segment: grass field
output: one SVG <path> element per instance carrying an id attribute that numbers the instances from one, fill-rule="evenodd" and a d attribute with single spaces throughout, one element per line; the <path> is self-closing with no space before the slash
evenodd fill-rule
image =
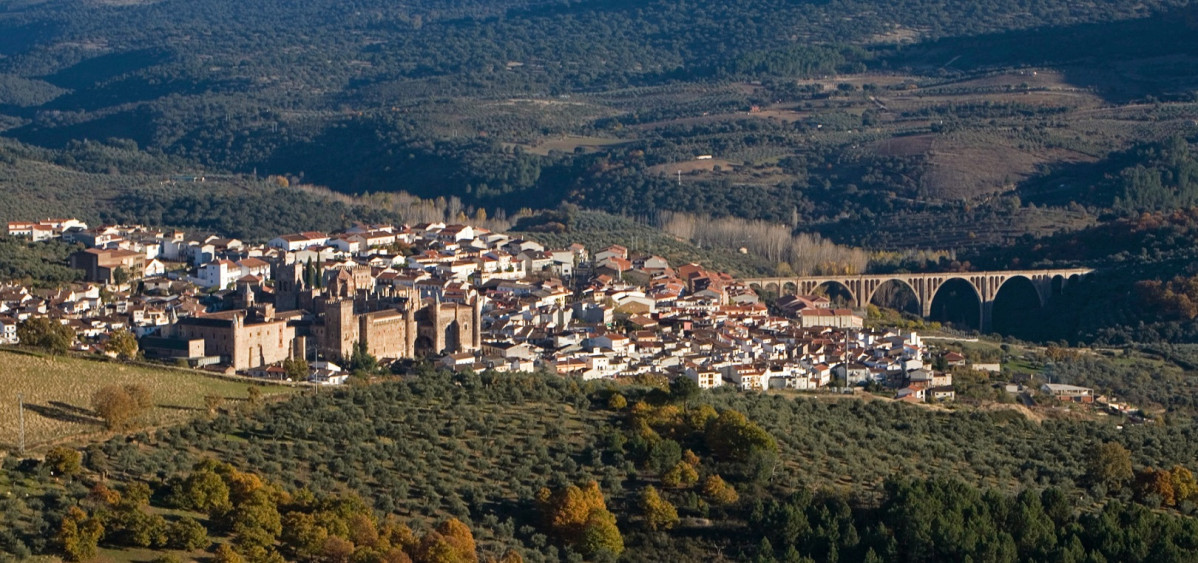
<path id="1" fill-rule="evenodd" d="M 205 411 L 204 398 L 207 394 L 223 396 L 229 402 L 243 400 L 247 397 L 248 384 L 175 369 L 162 369 L 69 357 L 42 357 L 0 350 L 0 448 L 14 448 L 19 444 L 18 393 L 24 397 L 26 447 L 33 448 L 103 432 L 102 423 L 91 410 L 90 403 L 93 392 L 107 385 L 141 384 L 151 392 L 155 406 L 136 423 L 149 426 L 178 423 Z M 280 386 L 262 386 L 263 395 L 295 392 L 297 388 Z"/>

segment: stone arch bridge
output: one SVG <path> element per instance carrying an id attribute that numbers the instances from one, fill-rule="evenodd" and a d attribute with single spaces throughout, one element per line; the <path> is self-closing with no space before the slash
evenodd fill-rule
<path id="1" fill-rule="evenodd" d="M 917 299 L 922 317 L 927 318 L 933 314 L 933 305 L 942 289 L 951 287 L 955 290 L 971 289 L 978 304 L 978 318 L 983 331 L 990 330 L 994 304 L 1000 290 L 1012 283 L 1029 284 L 1035 291 L 1040 306 L 1044 306 L 1053 296 L 1061 293 L 1093 270 L 1086 268 L 1067 269 L 994 271 L 984 272 L 907 273 L 860 275 L 843 275 L 749 278 L 741 280 L 756 289 L 771 291 L 779 295 L 790 294 L 805 295 L 815 293 L 818 288 L 825 286 L 839 287 L 842 294 L 847 293 L 853 306 L 861 310 L 871 303 L 879 289 L 890 282 L 894 282 L 911 290 Z"/>

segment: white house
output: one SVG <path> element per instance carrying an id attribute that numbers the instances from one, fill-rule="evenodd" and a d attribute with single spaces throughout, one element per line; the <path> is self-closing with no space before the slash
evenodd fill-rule
<path id="1" fill-rule="evenodd" d="M 318 232 L 304 232 L 294 234 L 284 235 L 275 238 L 269 241 L 267 245 L 289 251 L 294 251 L 299 250 L 313 246 L 320 246 L 328 244 L 329 238 L 326 234 Z"/>
<path id="2" fill-rule="evenodd" d="M 696 381 L 698 385 L 701 389 L 710 389 L 721 386 L 723 382 L 721 373 L 713 368 L 691 364 L 685 368 L 684 376 Z"/>
<path id="3" fill-rule="evenodd" d="M 12 317 L 0 316 L 0 343 L 14 344 L 18 343 L 16 332 L 18 321 Z"/>
<path id="4" fill-rule="evenodd" d="M 228 260 L 219 260 L 221 261 L 210 262 L 199 267 L 197 271 L 196 282 L 200 286 L 208 288 L 218 288 L 222 289 L 228 287 L 244 275 L 241 268 L 238 264 Z"/>

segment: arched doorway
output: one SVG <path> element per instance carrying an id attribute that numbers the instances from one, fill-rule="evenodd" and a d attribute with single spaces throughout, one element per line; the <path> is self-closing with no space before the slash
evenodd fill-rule
<path id="1" fill-rule="evenodd" d="M 937 289 L 932 299 L 930 310 L 930 319 L 962 328 L 981 329 L 981 298 L 977 291 L 968 280 L 960 278 L 951 278 L 944 281 Z"/>

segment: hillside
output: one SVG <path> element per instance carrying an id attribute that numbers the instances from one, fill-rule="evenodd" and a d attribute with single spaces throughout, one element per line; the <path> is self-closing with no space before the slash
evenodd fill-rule
<path id="1" fill-rule="evenodd" d="M 1067 208 L 1072 188 L 1046 208 L 1028 209 L 1016 197 L 1054 171 L 1087 166 L 1116 152 L 1191 131 L 1196 118 L 1192 7 L 1173 1 L 1107 2 L 1078 11 L 1061 2 L 1023 3 L 806 2 L 670 3 L 424 0 L 402 6 L 367 0 L 350 9 L 333 2 L 98 2 L 55 1 L 6 5 L 0 15 L 0 135 L 57 151 L 91 140 L 136 149 L 138 166 L 156 169 L 157 178 L 129 177 L 131 161 L 86 171 L 123 177 L 103 182 L 109 191 L 151 185 L 173 174 L 283 175 L 345 193 L 407 192 L 425 198 L 458 196 L 465 205 L 490 209 L 554 208 L 563 201 L 635 217 L 669 210 L 774 220 L 856 244 L 951 249 L 997 244 L 1026 233 L 1041 235 L 1089 225 L 1093 218 Z M 77 186 L 97 179 L 30 164 L 38 177 L 52 177 L 60 201 L 20 203 L 31 211 L 80 208 L 92 196 Z M 971 232 L 965 225 L 927 234 L 910 225 L 925 216 L 980 212 L 1002 217 Z M 854 231 L 860 222 L 885 224 L 872 239 Z M 2 185 L 23 185 L 27 176 L 8 176 Z M 31 159 L 62 164 L 59 158 L 45 155 Z"/>
<path id="2" fill-rule="evenodd" d="M 825 560 L 831 550 L 850 560 L 907 561 L 926 548 L 949 558 L 983 554 L 1003 543 L 1009 560 L 1032 560 L 1038 554 L 1093 550 L 1124 561 L 1148 560 L 1150 556 L 1100 523 L 1115 517 L 1144 526 L 1138 535 L 1192 556 L 1193 531 L 1188 519 L 1167 510 L 1153 515 L 1137 504 L 1146 489 L 1097 484 L 1089 461 L 1100 443 L 1123 444 L 1137 468 L 1197 464 L 1187 423 L 1131 426 L 1063 419 L 1034 423 L 1011 411 L 938 411 L 886 401 L 828 400 L 778 395 L 670 392 L 531 374 L 445 374 L 422 369 L 403 381 L 346 389 L 158 431 L 133 441 L 120 439 L 86 449 L 85 468 L 101 463 L 114 479 L 106 486 L 125 489 L 139 481 L 161 491 L 150 498 L 150 513 L 194 517 L 206 525 L 211 538 L 199 544 L 289 554 L 309 543 L 291 532 L 270 531 L 270 519 L 249 521 L 224 508 L 206 514 L 174 491 L 196 490 L 182 477 L 214 470 L 208 456 L 217 456 L 242 471 L 259 473 L 263 482 L 214 469 L 233 486 L 227 500 L 249 503 L 245 487 L 278 486 L 278 514 L 329 505 L 331 498 L 363 498 L 372 520 L 387 514 L 419 531 L 453 517 L 467 524 L 482 556 L 496 558 L 511 548 L 528 561 L 559 561 L 580 556 L 610 560 L 622 550 L 626 560 L 700 560 L 722 555 L 739 560 L 789 552 Z M 27 500 L 6 498 L 0 547 L 12 553 L 54 549 L 36 526 L 53 525 L 93 482 L 86 471 L 64 492 L 29 462 L 20 470 L 7 463 L 1 486 L 38 491 Z M 570 540 L 543 521 L 544 492 L 593 480 L 623 539 L 598 548 Z M 991 508 L 939 523 L 932 535 L 916 540 L 921 521 L 901 518 L 893 510 L 936 510 L 937 502 L 959 507 L 981 502 Z M 1032 501 L 1029 513 L 1052 519 L 1046 535 L 1033 536 L 1027 521 L 1006 521 L 1004 512 Z M 101 544 L 111 556 L 124 557 L 126 546 L 160 544 L 114 532 Z M 360 547 L 372 545 L 374 535 L 339 532 L 328 514 L 316 522 Z M 990 540 L 978 543 L 949 540 L 964 521 Z M 737 493 L 715 492 L 696 483 L 718 473 Z M 644 509 L 649 485 L 670 508 L 661 513 Z M 137 529 L 137 520 L 106 520 L 106 530 Z M 94 490 L 81 507 L 101 517 Z M 57 499 L 46 512 L 28 512 L 51 498 Z M 247 526 L 263 526 L 268 536 L 249 535 Z M 230 519 L 241 527 L 221 528 Z"/>
<path id="3" fill-rule="evenodd" d="M 105 386 L 136 384 L 145 386 L 155 404 L 137 423 L 148 426 L 174 425 L 190 419 L 207 409 L 205 397 L 211 395 L 235 405 L 247 398 L 247 383 L 217 378 L 194 372 L 74 358 L 69 356 L 55 357 L 0 351 L 0 384 L 12 398 L 21 393 L 24 402 L 26 448 L 44 450 L 48 444 L 78 440 L 86 436 L 102 436 L 104 432 L 103 420 L 94 412 L 91 402 L 94 393 Z M 15 449 L 19 441 L 17 425 L 6 424 L 0 430 L 0 448 Z M 13 422 L 18 417 L 16 400 L 0 401 L 0 419 Z M 277 386 L 261 386 L 260 391 L 265 395 L 292 393 L 294 389 Z"/>

